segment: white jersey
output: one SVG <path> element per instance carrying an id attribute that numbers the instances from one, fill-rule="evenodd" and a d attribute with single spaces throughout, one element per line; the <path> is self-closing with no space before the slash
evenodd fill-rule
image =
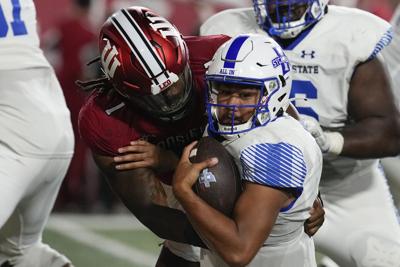
<path id="1" fill-rule="evenodd" d="M 393 29 L 393 40 L 386 50 L 385 48 L 382 53 L 384 57 L 386 63 L 390 74 L 392 78 L 393 83 L 392 87 L 397 101 L 398 106 L 400 106 L 400 5 L 398 5 L 392 17 L 391 22 Z"/>
<path id="2" fill-rule="evenodd" d="M 317 23 L 310 29 L 303 32 L 296 41 L 284 49 L 292 64 L 293 74 L 293 84 L 290 98 L 296 97 L 295 105 L 303 116 L 311 116 L 317 119 L 324 129 L 336 129 L 344 127 L 349 118 L 347 110 L 349 85 L 354 69 L 358 64 L 376 56 L 391 40 L 391 29 L 390 24 L 372 14 L 358 9 L 335 6 L 329 6 L 328 12 L 322 20 Z M 213 16 L 202 25 L 200 34 L 226 34 L 231 36 L 241 33 L 253 32 L 267 34 L 258 25 L 252 8 L 226 10 Z M 324 159 L 324 165 L 321 183 L 322 187 L 337 183 L 337 179 L 342 179 L 352 173 L 358 173 L 364 170 L 369 166 L 376 166 L 376 160 L 359 160 L 342 157 L 335 159 Z M 302 100 L 307 97 L 307 101 Z"/>
<path id="3" fill-rule="evenodd" d="M 61 157 L 70 158 L 73 152 L 73 136 L 70 119 L 70 114 L 65 102 L 62 90 L 51 67 L 39 46 L 39 40 L 36 27 L 36 13 L 34 4 L 32 0 L 0 0 L 0 126 L 0 143 L 4 143 L 17 154 L 32 157 L 50 158 L 55 157 Z"/>
<path id="4" fill-rule="evenodd" d="M 39 41 L 36 24 L 36 12 L 33 0 L 0 0 L 0 70 L 10 70 L 37 67 L 48 67 L 49 63 L 45 58 L 42 51 L 39 46 Z"/>
<path id="5" fill-rule="evenodd" d="M 269 236 L 260 250 L 248 266 L 301 267 L 315 266 L 314 245 L 312 239 L 307 236 L 304 231 L 304 222 L 309 216 L 309 212 L 317 196 L 322 167 L 322 154 L 314 139 L 302 126 L 299 122 L 289 116 L 282 116 L 265 126 L 254 129 L 234 140 L 227 140 L 223 142 L 226 148 L 234 157 L 242 175 L 242 179 L 249 182 L 276 188 L 289 188 L 297 190 L 298 197 L 288 208 L 281 210 Z M 210 259 L 214 266 L 222 266 L 214 259 Z M 217 257 L 213 254 L 212 258 Z"/>
<path id="6" fill-rule="evenodd" d="M 52 68 L 34 68 L 18 70 L 0 70 L 0 145 L 4 144 L 10 149 L 19 155 L 30 157 L 51 158 L 59 157 L 62 158 L 69 158 L 73 155 L 74 146 L 73 148 L 74 138 L 70 117 L 70 113 L 67 107 L 62 90 Z"/>

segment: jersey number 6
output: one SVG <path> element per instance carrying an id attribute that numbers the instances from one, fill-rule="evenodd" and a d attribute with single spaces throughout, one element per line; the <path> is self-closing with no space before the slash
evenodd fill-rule
<path id="1" fill-rule="evenodd" d="M 293 99 L 300 96 L 304 97 L 307 99 L 317 99 L 317 89 L 313 84 L 312 82 L 308 81 L 297 80 L 293 80 L 292 84 L 292 88 L 290 94 L 290 98 Z M 319 121 L 319 117 L 317 113 L 310 107 L 307 107 L 296 105 L 296 101 L 294 101 L 294 104 L 300 114 L 307 115 L 313 117 L 318 121 Z"/>
<path id="2" fill-rule="evenodd" d="M 26 35 L 27 34 L 27 30 L 24 21 L 22 21 L 20 16 L 21 14 L 21 10 L 20 1 L 18 0 L 10 0 L 12 5 L 12 15 L 13 19 L 10 23 L 12 30 L 14 36 Z M 9 30 L 9 26 L 2 8 L 1 3 L 0 6 L 0 38 L 6 37 Z"/>

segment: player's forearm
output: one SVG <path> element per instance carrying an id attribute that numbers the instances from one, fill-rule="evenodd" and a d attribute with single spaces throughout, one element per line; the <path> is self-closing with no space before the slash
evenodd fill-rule
<path id="1" fill-rule="evenodd" d="M 370 118 L 356 123 L 355 125 L 344 128 L 342 132 L 344 139 L 344 145 L 340 156 L 344 156 L 358 158 L 377 158 L 393 156 L 400 154 L 400 118 L 396 116 L 389 118 Z"/>
<path id="2" fill-rule="evenodd" d="M 145 168 L 129 171 L 115 171 L 111 157 L 101 156 L 94 154 L 94 158 L 98 166 L 104 173 L 105 177 L 111 188 L 118 196 L 127 208 L 147 227 L 155 234 L 162 238 L 202 247 L 205 247 L 205 245 L 194 231 L 185 214 L 181 211 L 167 207 L 166 196 L 164 191 L 160 183 L 154 174 L 150 169 Z"/>
<path id="3" fill-rule="evenodd" d="M 248 253 L 246 240 L 240 236 L 239 230 L 235 221 L 227 217 L 207 204 L 201 199 L 191 190 L 174 190 L 175 195 L 183 207 L 193 226 L 200 236 L 210 249 L 215 251 L 231 266 L 243 266 L 251 260 L 252 255 Z"/>
<path id="4" fill-rule="evenodd" d="M 112 182 L 110 182 L 112 188 L 117 194 L 126 207 L 130 210 L 133 215 L 150 230 L 155 234 L 161 238 L 206 248 L 204 244 L 193 229 L 185 214 L 181 211 L 167 207 L 164 193 L 157 183 L 151 183 L 156 179 L 144 179 L 145 182 L 140 183 L 140 179 L 134 183 L 133 182 L 135 178 L 129 177 L 129 184 L 115 177 Z"/>

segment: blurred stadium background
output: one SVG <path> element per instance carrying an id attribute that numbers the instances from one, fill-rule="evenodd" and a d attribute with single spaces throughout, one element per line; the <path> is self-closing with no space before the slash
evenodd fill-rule
<path id="1" fill-rule="evenodd" d="M 197 34 L 199 25 L 213 14 L 226 8 L 250 6 L 251 0 L 84 0 L 35 0 L 37 11 L 41 43 L 46 55 L 56 70 L 70 109 L 76 137 L 75 156 L 61 189 L 53 212 L 46 229 L 44 238 L 47 243 L 66 254 L 77 267 L 90 266 L 102 267 L 107 266 L 121 267 L 126 266 L 138 267 L 153 266 L 156 261 L 160 245 L 163 241 L 150 232 L 125 209 L 108 188 L 91 159 L 89 151 L 80 139 L 77 130 L 77 115 L 86 95 L 74 85 L 74 80 L 83 80 L 95 77 L 97 73 L 96 67 L 89 68 L 84 65 L 98 54 L 96 36 L 101 25 L 109 14 L 122 7 L 137 5 L 149 7 L 170 20 L 186 35 Z M 388 20 L 392 16 L 393 8 L 388 0 L 375 1 L 371 0 L 331 0 L 331 3 L 355 6 L 368 10 Z"/>

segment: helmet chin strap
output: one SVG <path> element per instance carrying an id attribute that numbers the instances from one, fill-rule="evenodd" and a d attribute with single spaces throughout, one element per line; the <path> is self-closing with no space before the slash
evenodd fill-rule
<path id="1" fill-rule="evenodd" d="M 264 112 L 256 113 L 256 112 L 245 122 L 241 124 L 231 125 L 229 125 L 221 124 L 218 118 L 217 109 L 214 105 L 211 109 L 212 115 L 214 119 L 217 123 L 218 131 L 221 132 L 232 132 L 234 131 L 235 133 L 229 134 L 225 133 L 220 135 L 226 139 L 231 140 L 239 137 L 243 134 L 248 130 L 252 128 L 253 124 L 263 125 L 264 124 L 269 120 L 270 116 L 269 117 L 269 112 Z M 265 103 L 266 100 L 267 102 L 267 98 L 265 95 L 261 101 L 261 102 Z M 254 121 L 254 116 L 256 116 L 256 118 Z M 241 133 L 237 133 L 238 132 L 243 132 Z"/>
<path id="2" fill-rule="evenodd" d="M 220 124 L 218 121 L 218 128 L 219 130 L 224 132 L 239 131 L 243 131 L 251 128 L 252 124 L 252 118 L 250 119 L 246 122 L 242 124 L 232 125 L 226 125 Z"/>
<path id="3" fill-rule="evenodd" d="M 223 125 L 219 123 L 218 122 L 218 127 L 219 131 L 224 132 L 236 131 L 240 131 L 250 129 L 252 124 L 252 120 L 251 119 L 246 122 L 242 124 L 236 125 Z M 223 137 L 228 140 L 233 140 L 238 138 L 247 132 L 243 132 L 244 133 L 221 134 L 219 134 Z"/>
<path id="4" fill-rule="evenodd" d="M 232 140 L 238 138 L 242 135 L 246 133 L 247 133 L 246 130 L 251 129 L 252 127 L 254 115 L 249 119 L 249 120 L 244 123 L 236 125 L 225 125 L 218 123 L 220 122 L 217 123 L 219 131 L 224 132 L 228 132 L 235 131 L 237 132 L 244 131 L 246 132 L 241 133 L 223 134 L 220 135 L 223 137 L 228 140 Z M 254 123 L 262 125 L 263 124 L 269 120 L 269 113 L 261 113 L 263 114 L 258 114 L 257 117 L 256 121 Z"/>

